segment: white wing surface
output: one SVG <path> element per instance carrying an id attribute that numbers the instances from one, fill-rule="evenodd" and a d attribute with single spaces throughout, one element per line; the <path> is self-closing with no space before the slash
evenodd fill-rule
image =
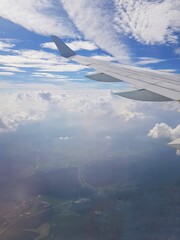
<path id="1" fill-rule="evenodd" d="M 147 101 L 180 101 L 180 75 L 178 74 L 163 73 L 163 72 L 153 70 L 149 70 L 142 68 L 125 65 L 113 63 L 108 62 L 78 55 L 56 36 L 51 36 L 62 56 L 94 69 L 98 72 L 85 76 L 94 80 L 104 82 L 119 82 L 123 81 L 128 83 L 134 86 L 136 90 L 128 92 L 124 92 L 116 93 L 117 95 L 136 100 Z"/>

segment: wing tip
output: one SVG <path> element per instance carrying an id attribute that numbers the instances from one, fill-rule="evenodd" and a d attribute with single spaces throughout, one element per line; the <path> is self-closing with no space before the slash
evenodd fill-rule
<path id="1" fill-rule="evenodd" d="M 179 149 L 180 149 L 180 138 L 177 139 L 173 141 L 168 143 L 167 145 L 174 148 Z"/>
<path id="2" fill-rule="evenodd" d="M 70 48 L 60 39 L 56 36 L 55 35 L 51 35 L 51 37 L 56 46 L 63 57 L 68 58 L 72 57 L 73 56 L 77 54 Z"/>

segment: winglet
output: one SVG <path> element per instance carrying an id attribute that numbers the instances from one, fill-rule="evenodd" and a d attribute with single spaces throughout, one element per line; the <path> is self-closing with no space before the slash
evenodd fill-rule
<path id="1" fill-rule="evenodd" d="M 62 56 L 66 58 L 69 58 L 77 54 L 71 49 L 62 41 L 56 36 L 51 36 L 53 41 L 57 47 Z"/>

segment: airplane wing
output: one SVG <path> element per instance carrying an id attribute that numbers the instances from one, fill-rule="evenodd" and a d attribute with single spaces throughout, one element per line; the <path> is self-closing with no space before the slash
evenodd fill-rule
<path id="1" fill-rule="evenodd" d="M 169 143 L 168 144 L 168 145 L 177 149 L 180 149 L 180 138 L 178 139 L 177 139 Z"/>
<path id="2" fill-rule="evenodd" d="M 148 101 L 180 101 L 180 74 L 167 74 L 159 71 L 149 70 L 142 68 L 125 65 L 121 64 L 111 63 L 101 60 L 99 60 L 88 57 L 78 55 L 56 36 L 51 36 L 58 49 L 63 57 L 68 58 L 81 64 L 87 66 L 96 70 L 97 72 L 92 74 L 88 74 L 86 77 L 97 81 L 104 82 L 120 82 L 124 81 L 134 86 L 137 89 L 132 91 L 115 93 L 120 96 L 135 100 Z M 176 139 L 175 141 L 169 143 L 168 145 L 175 148 L 180 149 L 180 139 Z"/>
<path id="3" fill-rule="evenodd" d="M 117 95 L 131 99 L 135 100 L 148 101 L 180 101 L 180 75 L 178 74 L 163 73 L 163 72 L 142 68 L 120 64 L 107 62 L 108 61 L 99 60 L 88 57 L 78 55 L 56 36 L 51 36 L 58 49 L 63 57 L 68 58 L 81 64 L 87 66 L 96 70 L 97 72 L 93 74 L 87 75 L 86 77 L 97 81 L 104 82 L 119 82 L 123 81 L 128 83 L 134 86 L 135 90 L 132 91 L 115 93 Z"/>

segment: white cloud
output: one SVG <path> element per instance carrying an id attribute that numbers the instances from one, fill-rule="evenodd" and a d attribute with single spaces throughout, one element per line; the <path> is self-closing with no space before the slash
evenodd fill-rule
<path id="1" fill-rule="evenodd" d="M 97 48 L 97 46 L 93 43 L 89 41 L 83 41 L 79 40 L 77 41 L 73 41 L 66 44 L 75 51 L 81 50 L 82 49 L 92 51 L 92 50 L 96 50 Z"/>
<path id="2" fill-rule="evenodd" d="M 10 76 L 14 74 L 14 72 L 25 72 L 25 68 L 34 68 L 34 70 L 31 76 L 36 77 L 41 77 L 52 79 L 52 78 L 57 79 L 65 79 L 66 77 L 56 73 L 65 72 L 74 72 L 82 70 L 88 67 L 72 63 L 67 62 L 67 60 L 60 57 L 55 54 L 46 52 L 44 51 L 33 50 L 29 50 L 25 49 L 27 50 L 14 50 L 11 54 L 1 55 L 0 62 L 0 69 L 4 70 L 6 71 L 1 72 L 0 75 L 3 76 Z M 52 72 L 56 72 L 53 75 Z"/>
<path id="3" fill-rule="evenodd" d="M 0 76 L 11 76 L 15 74 L 12 72 L 0 72 Z"/>
<path id="4" fill-rule="evenodd" d="M 178 126 L 176 128 L 172 128 L 166 124 L 164 123 L 157 124 L 159 123 L 157 123 L 149 132 L 148 136 L 154 138 L 168 138 L 172 140 L 174 140 L 178 138 L 180 138 L 180 125 L 176 125 Z"/>
<path id="5" fill-rule="evenodd" d="M 15 131 L 19 128 L 19 126 L 27 122 L 31 121 L 35 121 L 40 120 L 39 116 L 37 115 L 32 115 L 30 116 L 27 112 L 19 111 L 18 112 L 11 114 L 12 113 L 7 113 L 7 115 L 1 116 L 0 119 L 0 133 L 10 132 Z"/>
<path id="6" fill-rule="evenodd" d="M 45 72 L 34 72 L 36 73 L 32 73 L 32 77 L 33 76 L 40 78 L 38 77 L 43 78 L 47 78 L 50 79 L 48 78 L 63 80 L 64 79 L 68 79 L 68 77 L 66 76 L 55 74 L 53 74 Z"/>
<path id="7" fill-rule="evenodd" d="M 44 90 L 38 91 L 36 88 L 32 89 L 28 85 L 26 90 L 13 90 L 12 94 L 9 95 L 9 89 L 7 95 L 4 90 L 0 98 L 0 133 L 5 133 L 15 131 L 21 126 L 23 126 L 28 123 L 33 123 L 37 121 L 60 119 L 60 121 L 66 122 L 69 128 L 78 127 L 82 128 L 86 135 L 92 135 L 102 133 L 97 136 L 103 136 L 105 142 L 114 141 L 113 133 L 120 135 L 121 132 L 134 135 L 134 132 L 138 133 L 139 129 L 143 129 L 140 135 L 144 135 L 144 139 L 146 136 L 146 132 L 150 125 L 158 120 L 148 117 L 155 114 L 159 118 L 158 112 L 162 111 L 162 104 L 151 105 L 137 102 L 114 96 L 105 90 L 91 91 L 93 90 L 64 91 L 54 88 L 52 90 L 49 84 Z M 154 128 L 149 132 L 149 136 L 156 138 L 163 137 L 174 139 L 180 137 L 180 124 L 174 129 L 165 124 L 156 124 Z M 68 132 L 63 135 L 58 135 L 59 140 L 66 141 L 72 139 L 74 134 Z M 153 114 L 154 106 L 157 108 Z"/>
<path id="8" fill-rule="evenodd" d="M 2 69 L 3 70 L 13 72 L 25 72 L 25 71 L 19 68 L 13 67 L 12 67 L 2 66 L 4 67 L 0 66 L 0 71 Z"/>
<path id="9" fill-rule="evenodd" d="M 97 49 L 97 46 L 93 43 L 89 41 L 77 40 L 70 42 L 66 42 L 67 45 L 75 51 L 82 50 L 82 49 L 92 51 Z M 47 43 L 42 43 L 40 46 L 43 48 L 48 48 L 53 50 L 57 50 L 57 48 L 53 42 L 45 42 Z"/>
<path id="10" fill-rule="evenodd" d="M 34 89 L 30 90 L 16 90 L 11 96 L 8 94 L 2 94 L 0 104 L 0 132 L 6 132 L 13 131 L 17 130 L 20 126 L 32 121 L 37 121 L 42 120 L 46 117 L 48 112 L 51 111 L 51 118 L 53 114 L 60 117 L 63 114 L 72 114 L 75 118 L 78 116 L 83 119 L 83 126 L 92 126 L 95 120 L 106 118 L 115 119 L 119 122 L 132 122 L 138 119 L 145 119 L 146 116 L 141 112 L 139 111 L 138 106 L 132 101 L 125 100 L 120 98 L 114 98 L 105 91 L 83 91 L 85 90 L 74 92 L 76 91 L 59 92 L 58 90 L 54 90 L 50 91 L 46 90 L 37 91 Z M 105 139 L 110 139 L 109 135 L 105 135 Z M 102 125 L 98 127 L 103 128 L 103 122 Z"/>
<path id="11" fill-rule="evenodd" d="M 0 9 L 0 16 L 22 26 L 27 29 L 41 34 L 47 35 L 52 34 L 56 34 L 60 36 L 75 36 L 74 29 L 70 21 L 68 21 L 65 13 L 63 9 L 60 4 L 56 4 L 50 0 L 34 0 L 28 1 L 6 0 L 1 0 Z M 57 11 L 57 6 L 58 8 L 59 11 Z M 58 13 L 61 12 L 61 14 Z"/>
<path id="12" fill-rule="evenodd" d="M 0 41 L 0 51 L 6 51 L 4 52 L 11 51 L 11 49 L 16 45 L 14 44 L 2 41 Z"/>
<path id="13" fill-rule="evenodd" d="M 126 47 L 120 40 L 119 36 L 116 32 L 112 25 L 113 11 L 110 11 L 107 7 L 109 0 L 101 1 L 91 1 L 77 0 L 79 1 L 73 0 L 60 0 L 63 6 L 67 13 L 74 23 L 80 32 L 84 35 L 86 39 L 88 39 L 92 41 L 98 46 L 115 56 L 120 58 L 128 55 L 128 51 Z"/>
<path id="14" fill-rule="evenodd" d="M 62 64 L 50 65 L 51 64 L 37 66 L 35 67 L 39 68 L 39 71 L 52 72 L 75 72 L 83 70 L 87 68 L 88 68 L 88 67 L 76 64 L 70 63 L 63 64 L 62 62 Z"/>
<path id="15" fill-rule="evenodd" d="M 75 137 L 68 136 L 62 137 L 63 136 L 59 137 L 59 140 L 68 140 L 75 139 Z"/>
<path id="16" fill-rule="evenodd" d="M 99 60 L 108 61 L 116 61 L 116 58 L 113 57 L 109 55 L 95 55 L 91 57 L 97 59 Z"/>
<path id="17" fill-rule="evenodd" d="M 57 48 L 55 44 L 53 43 L 55 42 L 46 42 L 39 45 L 41 46 L 39 47 L 51 49 L 53 50 L 57 50 Z"/>
<path id="18" fill-rule="evenodd" d="M 143 0 L 145 1 L 139 0 L 114 0 L 116 7 L 116 12 L 114 20 L 116 24 L 117 30 L 133 37 L 138 41 L 147 44 L 162 44 L 167 42 L 174 43 L 178 43 L 178 38 L 175 34 L 176 32 L 180 32 L 180 19 L 179 15 L 180 9 L 180 0 L 163 0 L 151 1 Z"/>
<path id="19" fill-rule="evenodd" d="M 166 61 L 165 59 L 152 58 L 148 57 L 142 57 L 137 59 L 139 60 L 136 62 L 136 65 L 141 65 L 154 64 Z"/>
<path id="20" fill-rule="evenodd" d="M 138 112 L 130 110 L 127 110 L 123 109 L 125 110 L 121 112 L 120 111 L 119 116 L 125 120 L 125 121 L 134 120 L 142 120 L 146 118 L 148 116 L 145 116 L 145 114 L 141 112 Z"/>
<path id="21" fill-rule="evenodd" d="M 16 91 L 15 93 L 7 94 L 1 94 L 0 109 L 0 133 L 5 133 L 15 131 L 21 126 L 29 122 L 33 122 L 38 121 L 43 119 L 47 110 L 47 105 L 45 101 L 37 101 L 38 98 L 36 96 L 37 94 L 34 95 L 33 92 L 22 92 Z"/>
<path id="22" fill-rule="evenodd" d="M 166 111 L 173 111 L 180 112 L 179 102 L 168 102 L 163 106 L 163 110 Z"/>

